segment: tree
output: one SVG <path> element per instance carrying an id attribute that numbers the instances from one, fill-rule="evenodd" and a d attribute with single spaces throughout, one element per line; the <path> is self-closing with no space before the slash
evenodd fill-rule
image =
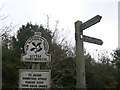
<path id="1" fill-rule="evenodd" d="M 120 76 L 119 78 L 120 74 L 120 49 L 118 49 L 114 50 L 114 53 L 112 54 L 113 58 L 113 60 L 111 61 L 113 65 L 116 70 L 116 76 L 115 74 L 116 78 L 116 86 L 117 90 L 119 90 L 120 89 L 119 85 L 120 87 Z"/>
<path id="2" fill-rule="evenodd" d="M 17 62 L 17 64 L 14 62 L 18 61 L 17 56 L 15 52 L 13 52 L 7 48 L 3 47 L 2 48 L 2 87 L 5 88 L 10 88 L 15 87 L 16 89 L 17 85 L 17 81 L 18 79 L 17 75 L 18 77 L 17 65 L 19 65 Z"/>
<path id="3" fill-rule="evenodd" d="M 16 82 L 15 84 L 17 78 L 16 77 L 17 76 L 16 73 L 16 68 L 14 68 L 15 66 L 16 65 L 11 62 L 15 60 L 13 56 L 14 55 L 16 54 L 10 51 L 11 41 L 12 40 L 11 37 L 10 33 L 13 29 L 15 27 L 12 27 L 12 23 L 9 24 L 11 25 L 6 26 L 8 25 L 3 25 L 3 23 L 1 27 L 0 25 L 0 58 L 2 61 L 0 63 L 0 67 L 1 65 L 0 70 L 2 71 L 2 77 L 1 75 L 0 73 L 0 82 L 2 82 L 3 89 L 4 87 L 9 88 L 13 86 L 16 86 Z M 4 15 L 1 14 L 0 17 L 0 24 L 3 20 L 7 19 L 8 16 Z M 0 9 L 0 12 L 3 8 L 2 6 Z M 14 77 L 12 77 L 13 75 Z M 1 80 L 1 76 L 2 78 Z M 5 78 L 7 79 L 4 79 Z"/>
<path id="4" fill-rule="evenodd" d="M 110 60 L 108 60 L 109 58 L 104 55 L 104 56 L 102 55 L 101 58 L 98 59 L 101 61 L 96 61 L 94 58 L 93 59 L 89 53 L 88 54 L 87 53 L 85 57 L 86 63 L 86 82 L 88 90 L 92 88 L 98 89 L 109 88 L 109 89 L 111 88 L 115 88 L 115 76 L 114 78 L 115 71 L 114 67 L 110 64 Z M 105 53 L 101 53 L 103 54 Z"/>
<path id="5" fill-rule="evenodd" d="M 22 25 L 18 31 L 16 37 L 15 36 L 11 37 L 10 42 L 10 47 L 8 46 L 6 46 L 10 48 L 3 48 L 3 54 L 4 52 L 3 59 L 3 74 L 7 76 L 4 76 L 3 79 L 3 87 L 7 87 L 11 86 L 12 87 L 17 88 L 18 80 L 17 82 L 18 78 L 19 75 L 18 70 L 22 68 L 30 68 L 31 64 L 32 63 L 22 63 L 20 62 L 21 54 L 24 53 L 24 48 L 23 48 L 26 41 L 26 40 L 32 36 L 33 36 L 34 32 L 41 32 L 43 37 L 45 37 L 47 40 L 50 46 L 49 52 L 47 53 L 50 53 L 52 57 L 52 61 L 51 63 L 47 63 L 47 67 L 45 67 L 51 70 L 52 70 L 52 86 L 53 88 L 58 87 L 56 88 L 65 87 L 70 87 L 68 86 L 74 87 L 75 80 L 73 76 L 74 76 L 74 59 L 71 57 L 70 57 L 72 54 L 72 50 L 71 52 L 70 47 L 66 46 L 69 45 L 66 43 L 62 45 L 56 42 L 53 42 L 54 36 L 50 30 L 46 29 L 41 25 L 33 25 L 30 23 L 25 24 L 27 25 Z M 13 76 L 15 80 L 13 83 L 9 82 L 7 82 L 8 79 L 12 81 Z M 41 64 L 42 68 L 46 65 L 46 63 L 43 63 Z M 69 82 L 68 81 L 68 80 L 73 80 Z M 11 76 L 11 78 L 7 77 L 10 76 Z M 11 71 L 12 73 L 8 72 Z"/>
<path id="6" fill-rule="evenodd" d="M 116 68 L 120 69 L 120 49 L 118 49 L 114 50 L 114 53 L 112 54 L 113 58 L 113 60 L 111 61 L 115 68 Z"/>
<path id="7" fill-rule="evenodd" d="M 58 38 L 59 39 L 57 35 L 58 34 L 57 27 L 55 27 L 55 31 L 53 32 L 45 28 L 41 25 L 34 25 L 31 23 L 27 23 L 26 25 L 22 25 L 17 32 L 17 35 L 15 36 L 8 36 L 7 34 L 7 39 L 9 40 L 9 44 L 8 45 L 6 41 L 5 44 L 7 44 L 5 48 L 3 45 L 2 53 L 3 52 L 2 56 L 3 64 L 3 69 L 2 67 L 3 73 L 3 88 L 17 88 L 18 86 L 19 73 L 19 69 L 25 68 L 29 69 L 31 67 L 31 63 L 26 63 L 20 62 L 21 54 L 24 53 L 24 45 L 27 39 L 34 35 L 34 32 L 41 32 L 43 37 L 46 38 L 49 44 L 49 49 L 48 53 L 51 54 L 52 62 L 48 63 L 41 63 L 42 70 L 43 69 L 47 69 L 52 71 L 51 80 L 52 88 L 64 88 L 69 90 L 70 89 L 74 89 L 75 87 L 76 80 L 75 67 L 75 58 L 74 51 L 69 45 L 67 41 L 63 41 L 65 40 L 65 38 L 61 39 L 61 42 L 58 42 Z M 110 59 L 103 54 L 99 59 L 99 62 L 98 62 L 93 58 L 92 58 L 90 54 L 85 53 L 86 72 L 86 78 L 87 88 L 113 88 L 115 85 L 115 68 L 118 66 L 115 66 L 113 67 L 110 62 Z M 114 63 L 112 64 L 117 65 L 119 64 L 114 64 Z M 119 55 L 119 54 L 120 53 L 116 54 Z M 9 83 L 8 81 L 9 79 Z"/>

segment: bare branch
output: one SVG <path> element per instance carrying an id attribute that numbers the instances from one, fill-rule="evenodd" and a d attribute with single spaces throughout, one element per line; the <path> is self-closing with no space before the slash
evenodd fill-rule
<path id="1" fill-rule="evenodd" d="M 57 20 L 56 22 L 55 29 L 53 33 L 52 37 L 55 37 L 55 33 L 57 32 L 58 28 L 57 28 L 59 21 Z"/>
<path id="2" fill-rule="evenodd" d="M 19 25 L 12 26 L 12 24 L 11 22 L 9 26 L 2 27 L 0 30 L 2 30 L 2 33 L 0 33 L 0 37 L 1 37 L 6 33 L 9 35 L 14 29 L 14 28 L 18 26 Z"/>
<path id="3" fill-rule="evenodd" d="M 61 73 L 60 73 L 56 75 L 55 78 L 52 79 L 53 82 Z"/>
<path id="4" fill-rule="evenodd" d="M 47 14 L 47 28 L 49 31 L 49 16 Z"/>
<path id="5" fill-rule="evenodd" d="M 9 16 L 0 16 L 0 21 L 5 19 Z"/>
<path id="6" fill-rule="evenodd" d="M 58 82 L 63 78 L 63 74 L 57 81 Z"/>

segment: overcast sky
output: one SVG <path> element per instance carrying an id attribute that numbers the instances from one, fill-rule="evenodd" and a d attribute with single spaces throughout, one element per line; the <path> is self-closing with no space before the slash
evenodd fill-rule
<path id="1" fill-rule="evenodd" d="M 18 25 L 14 31 L 18 30 L 19 27 L 21 27 L 21 25 L 25 25 L 28 22 L 33 22 L 31 23 L 40 25 L 41 24 L 46 27 L 47 25 L 47 15 L 50 17 L 49 22 L 49 28 L 53 30 L 57 20 L 59 20 L 59 24 L 58 27 L 61 32 L 62 30 L 63 29 L 64 29 L 63 33 L 69 32 L 67 39 L 68 41 L 74 45 L 75 42 L 74 37 L 74 31 L 75 31 L 74 27 L 74 23 L 78 20 L 82 21 L 83 23 L 88 20 L 97 15 L 103 16 L 100 22 L 83 31 L 84 35 L 85 35 L 101 39 L 104 41 L 103 45 L 101 46 L 94 44 L 88 43 L 84 43 L 84 47 L 86 48 L 88 52 L 90 52 L 94 53 L 96 49 L 101 50 L 106 50 L 110 52 L 118 47 L 118 1 L 120 0 L 0 0 L 0 5 L 1 7 L 4 6 L 2 10 L 0 11 L 0 15 L 8 15 L 9 17 L 5 20 L 1 22 L 0 23 L 3 25 L 9 25 L 12 21 L 13 25 Z"/>

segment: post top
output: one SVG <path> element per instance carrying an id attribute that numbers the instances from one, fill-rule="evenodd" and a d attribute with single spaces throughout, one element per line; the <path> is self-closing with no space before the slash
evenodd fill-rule
<path id="1" fill-rule="evenodd" d="M 34 32 L 34 35 L 37 36 L 41 36 L 43 34 L 40 32 Z"/>
<path id="2" fill-rule="evenodd" d="M 75 23 L 75 24 L 78 23 L 82 23 L 82 21 L 77 20 Z"/>

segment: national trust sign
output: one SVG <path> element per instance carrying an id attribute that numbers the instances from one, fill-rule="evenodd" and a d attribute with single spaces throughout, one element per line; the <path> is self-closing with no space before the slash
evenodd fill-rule
<path id="1" fill-rule="evenodd" d="M 49 49 L 49 45 L 46 39 L 43 37 L 39 35 L 35 34 L 34 36 L 29 38 L 25 43 L 24 48 L 25 54 L 23 54 L 22 53 L 21 58 L 22 56 L 21 61 L 28 62 L 51 62 L 51 55 L 47 53 Z"/>

